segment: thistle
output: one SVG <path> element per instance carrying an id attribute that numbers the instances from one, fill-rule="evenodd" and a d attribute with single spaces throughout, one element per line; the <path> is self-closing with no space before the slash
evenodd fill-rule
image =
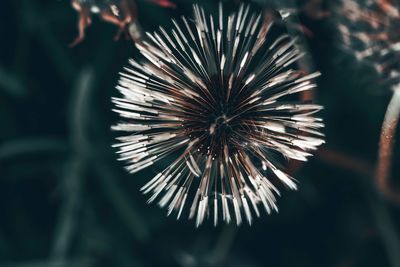
<path id="1" fill-rule="evenodd" d="M 213 217 L 215 226 L 220 218 L 228 223 L 234 218 L 238 226 L 245 218 L 250 225 L 254 216 L 260 216 L 262 206 L 268 214 L 277 210 L 276 197 L 279 193 L 278 184 L 282 184 L 293 190 L 297 189 L 296 181 L 278 167 L 279 158 L 305 161 L 318 146 L 324 143 L 323 136 L 318 130 L 323 127 L 322 119 L 313 116 L 323 108 L 317 104 L 299 102 L 297 94 L 317 87 L 313 81 L 320 73 L 308 74 L 298 68 L 296 62 L 305 54 L 296 47 L 296 41 L 287 34 L 283 26 L 272 21 L 263 24 L 262 16 L 251 12 L 249 6 L 241 6 L 237 13 L 225 17 L 220 3 L 218 20 L 195 4 L 193 21 L 182 16 L 182 22 L 173 21 L 174 29 L 169 33 L 162 27 L 153 34 L 147 33 L 148 41 L 135 45 L 147 60 L 142 63 L 132 60 L 121 76 L 117 89 L 121 92 L 122 98 L 113 98 L 115 110 L 124 120 L 112 128 L 126 134 L 118 138 L 117 148 L 121 160 L 127 163 L 127 171 L 136 173 L 158 162 L 157 166 L 164 165 L 161 171 L 140 190 L 151 195 L 149 203 L 158 199 L 159 206 L 168 208 L 168 215 L 175 211 L 179 220 L 184 210 L 189 209 L 189 218 L 195 218 L 197 227 L 208 217 Z"/>

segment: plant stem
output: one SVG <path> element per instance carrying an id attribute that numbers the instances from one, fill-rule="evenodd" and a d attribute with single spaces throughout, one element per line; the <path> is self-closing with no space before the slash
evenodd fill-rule
<path id="1" fill-rule="evenodd" d="M 386 197 L 392 201 L 400 204 L 400 195 L 391 188 L 389 182 L 390 175 L 392 164 L 392 158 L 394 147 L 396 132 L 397 127 L 400 115 L 400 88 L 395 89 L 391 100 L 388 106 L 384 121 L 382 127 L 379 148 L 379 153 L 377 166 L 375 176 L 375 180 L 379 189 L 383 194 Z"/>

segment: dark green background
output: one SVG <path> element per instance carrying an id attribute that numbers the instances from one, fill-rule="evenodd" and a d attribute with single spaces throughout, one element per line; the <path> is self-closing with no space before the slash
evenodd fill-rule
<path id="1" fill-rule="evenodd" d="M 278 202 L 280 213 L 259 218 L 252 226 L 224 226 L 212 227 L 210 221 L 196 230 L 193 221 L 181 220 L 165 217 L 166 212 L 153 205 L 148 205 L 138 189 L 153 175 L 155 167 L 135 175 L 127 175 L 111 148 L 115 135 L 109 128 L 118 119 L 111 111 L 110 97 L 118 94 L 114 88 L 118 78 L 118 73 L 130 57 L 137 57 L 138 53 L 130 41 L 113 42 L 112 38 L 117 28 L 95 18 L 83 43 L 72 49 L 67 46 L 77 34 L 76 23 L 77 15 L 67 1 L 43 0 L 3 0 L 0 4 L 0 266 L 20 267 L 75 266 L 140 266 L 203 266 L 339 267 L 400 266 L 399 209 L 382 197 L 376 189 L 371 177 L 376 157 L 381 122 L 391 93 L 381 86 L 376 75 L 367 67 L 360 67 L 352 58 L 341 51 L 340 42 L 335 30 L 335 17 L 318 21 L 300 15 L 301 22 L 315 34 L 307 40 L 315 65 L 324 75 L 318 80 L 317 101 L 327 108 L 320 114 L 325 118 L 327 143 L 322 149 L 348 154 L 366 163 L 363 175 L 341 167 L 318 154 L 298 170 L 295 176 L 300 182 L 300 192 L 284 192 Z M 177 10 L 163 9 L 143 1 L 138 2 L 140 23 L 145 30 L 155 30 L 159 24 L 169 28 L 171 18 L 184 14 L 191 15 L 191 0 L 179 0 Z M 393 180 L 394 187 L 399 177 L 399 154 L 396 148 Z M 196 1 L 210 10 L 216 3 L 211 0 Z M 229 6 L 234 9 L 234 0 Z"/>

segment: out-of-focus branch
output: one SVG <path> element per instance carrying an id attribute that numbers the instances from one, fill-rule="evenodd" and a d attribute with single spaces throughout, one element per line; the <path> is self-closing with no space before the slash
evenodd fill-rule
<path id="1" fill-rule="evenodd" d="M 88 115 L 86 111 L 91 94 L 94 75 L 92 70 L 83 70 L 77 78 L 75 93 L 72 98 L 71 107 L 73 111 L 70 120 L 70 127 L 72 138 L 71 142 L 74 150 L 69 163 L 65 172 L 65 176 L 63 180 L 65 184 L 65 198 L 61 207 L 55 235 L 53 242 L 53 247 L 50 255 L 52 260 L 61 261 L 66 259 L 73 239 L 76 233 L 78 214 L 80 209 L 83 193 L 84 176 L 87 168 L 88 149 L 87 138 L 85 131 L 87 123 Z"/>
<path id="2" fill-rule="evenodd" d="M 40 153 L 63 153 L 68 150 L 67 144 L 60 140 L 48 137 L 49 138 L 25 139 L 9 141 L 1 145 L 0 146 L 0 161 L 5 160 L 12 159 L 16 157 L 29 155 L 34 154 L 36 155 Z"/>
<path id="3" fill-rule="evenodd" d="M 316 156 L 318 159 L 326 163 L 340 168 L 349 171 L 356 173 L 364 177 L 372 177 L 373 172 L 374 168 L 372 163 L 370 163 L 365 160 L 335 150 L 323 148 L 319 150 Z"/>

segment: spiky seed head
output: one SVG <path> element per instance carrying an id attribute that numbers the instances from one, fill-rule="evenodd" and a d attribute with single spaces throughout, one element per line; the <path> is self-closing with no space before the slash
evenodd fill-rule
<path id="1" fill-rule="evenodd" d="M 297 189 L 295 180 L 278 168 L 276 159 L 279 154 L 285 158 L 306 161 L 313 151 L 324 142 L 319 130 L 323 125 L 322 120 L 313 115 L 323 108 L 317 104 L 299 102 L 298 93 L 315 88 L 313 80 L 319 73 L 308 74 L 298 68 L 296 63 L 303 55 L 292 38 L 272 22 L 266 26 L 260 15 L 252 13 L 249 6 L 241 6 L 238 12 L 225 17 L 220 4 L 218 20 L 205 13 L 203 9 L 194 5 L 194 21 L 183 17 L 181 22 L 173 21 L 174 27 L 169 33 L 162 28 L 152 34 L 148 33 L 149 41 L 136 45 L 147 61 L 141 63 L 131 60 L 130 65 L 122 74 L 117 88 L 122 94 L 122 98 L 114 98 L 115 110 L 124 120 L 112 128 L 125 134 L 117 139 L 120 159 L 127 162 L 127 171 L 136 173 L 158 162 L 165 163 L 165 167 L 140 190 L 151 195 L 149 203 L 158 199 L 159 206 L 168 208 L 168 214 L 176 211 L 178 219 L 187 208 L 190 218 L 195 218 L 197 227 L 208 217 L 213 217 L 215 225 L 221 219 L 228 223 L 234 218 L 239 225 L 244 217 L 250 225 L 254 216 L 260 216 L 260 204 L 268 213 L 279 210 L 275 203 L 279 182 L 291 189 Z"/>

